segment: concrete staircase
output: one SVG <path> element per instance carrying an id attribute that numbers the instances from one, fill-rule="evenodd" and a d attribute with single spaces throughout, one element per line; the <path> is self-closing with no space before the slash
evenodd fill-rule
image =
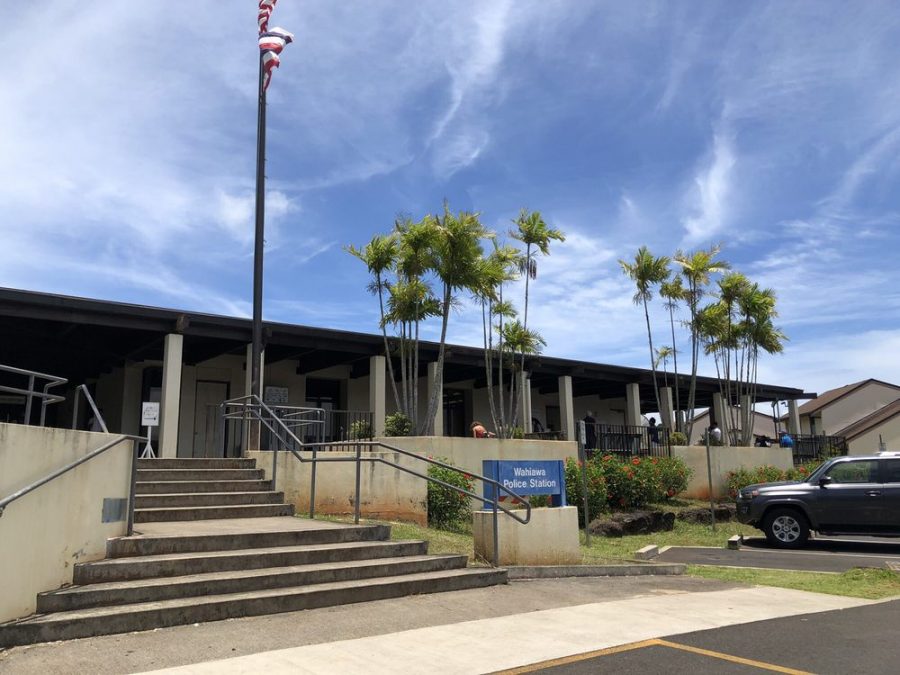
<path id="1" fill-rule="evenodd" d="M 506 582 L 506 570 L 467 567 L 466 555 L 427 555 L 427 541 L 390 541 L 390 527 L 382 525 L 357 526 L 291 517 L 294 507 L 283 503 L 283 494 L 275 491 L 250 459 L 142 460 L 138 470 L 134 536 L 110 539 L 105 560 L 74 565 L 74 585 L 37 595 L 38 614 L 0 625 L 0 647 L 135 631 L 193 623 L 322 607 L 418 594 L 482 587 Z"/>

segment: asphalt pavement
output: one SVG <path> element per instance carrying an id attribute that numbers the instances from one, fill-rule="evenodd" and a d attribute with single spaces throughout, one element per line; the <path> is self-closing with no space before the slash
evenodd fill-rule
<path id="1" fill-rule="evenodd" d="M 755 622 L 664 637 L 506 671 L 509 675 L 521 673 L 540 673 L 556 675 L 584 675 L 591 673 L 694 675 L 699 672 L 734 673 L 755 673 L 764 672 L 840 674 L 849 673 L 897 673 L 897 627 L 900 623 L 900 599 L 859 607 Z"/>
<path id="2" fill-rule="evenodd" d="M 807 546 L 799 550 L 784 550 L 771 547 L 764 537 L 746 538 L 738 550 L 708 547 L 671 547 L 663 551 L 653 562 L 658 562 L 779 569 L 801 571 L 841 573 L 857 567 L 884 568 L 891 564 L 900 565 L 900 540 L 884 538 L 858 539 L 843 537 L 821 537 L 810 540 Z"/>

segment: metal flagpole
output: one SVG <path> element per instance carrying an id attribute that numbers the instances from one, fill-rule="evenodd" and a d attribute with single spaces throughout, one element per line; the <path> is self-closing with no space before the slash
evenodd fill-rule
<path id="1" fill-rule="evenodd" d="M 259 86 L 257 158 L 255 243 L 254 254 L 253 295 L 252 348 L 251 381 L 251 394 L 260 398 L 262 338 L 263 265 L 264 240 L 265 192 L 266 105 L 266 91 L 264 83 L 263 55 L 260 51 L 259 64 Z"/>

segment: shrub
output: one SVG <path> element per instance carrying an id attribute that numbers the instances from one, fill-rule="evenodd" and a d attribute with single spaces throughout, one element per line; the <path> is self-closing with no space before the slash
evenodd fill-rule
<path id="1" fill-rule="evenodd" d="M 688 446 L 688 438 L 683 432 L 675 431 L 670 433 L 669 440 L 671 445 L 682 446 Z"/>
<path id="2" fill-rule="evenodd" d="M 590 460 L 585 463 L 589 516 L 594 517 L 606 508 L 607 502 L 607 491 L 606 482 L 602 468 L 597 460 Z M 581 463 L 572 458 L 568 458 L 565 462 L 565 472 L 566 498 L 569 505 L 578 507 L 578 516 L 580 525 L 584 526 L 584 496 L 582 488 L 581 471 Z"/>
<path id="3" fill-rule="evenodd" d="M 372 430 L 372 425 L 367 420 L 359 419 L 351 423 L 349 431 L 349 438 L 353 440 L 364 439 L 371 439 L 373 435 Z"/>
<path id="4" fill-rule="evenodd" d="M 600 458 L 600 464 L 606 483 L 608 504 L 615 508 L 630 508 L 642 506 L 659 498 L 660 492 L 657 470 L 651 459 L 634 457 L 626 461 L 621 460 L 611 455 L 605 455 Z"/>
<path id="5" fill-rule="evenodd" d="M 427 514 L 429 525 L 440 528 L 447 528 L 468 521 L 471 517 L 470 498 L 466 495 L 440 484 L 429 481 L 427 485 Z M 429 464 L 428 473 L 429 477 L 472 492 L 473 488 L 473 480 L 471 476 L 463 471 Z M 450 464 L 447 459 L 438 458 L 442 462 Z"/>
<path id="6" fill-rule="evenodd" d="M 385 436 L 391 437 L 410 436 L 412 429 L 412 424 L 409 418 L 403 412 L 396 412 L 385 417 Z"/>
<path id="7" fill-rule="evenodd" d="M 786 471 L 777 467 L 770 465 L 766 465 L 748 469 L 743 467 L 735 471 L 731 471 L 726 474 L 726 480 L 730 496 L 734 498 L 745 487 L 755 484 L 788 480 L 799 480 L 793 476 L 794 469 Z"/>
<path id="8" fill-rule="evenodd" d="M 689 482 L 693 474 L 693 470 L 687 466 L 683 459 L 679 457 L 668 457 L 666 458 L 658 458 L 657 463 L 657 468 L 659 472 L 660 491 L 662 499 L 669 499 L 686 490 Z"/>

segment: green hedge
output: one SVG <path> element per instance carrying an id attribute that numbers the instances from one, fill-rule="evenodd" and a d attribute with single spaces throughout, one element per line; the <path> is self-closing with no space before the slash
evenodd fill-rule
<path id="1" fill-rule="evenodd" d="M 588 461 L 586 467 L 588 483 L 588 505 L 592 515 L 607 508 L 625 509 L 643 506 L 649 503 L 657 503 L 673 497 L 686 489 L 692 472 L 681 458 L 644 458 L 634 457 L 624 460 L 611 455 L 596 456 Z M 569 458 L 566 463 L 566 478 L 567 500 L 572 505 L 583 508 L 583 500 L 579 463 Z"/>
<path id="2" fill-rule="evenodd" d="M 822 461 L 814 461 L 786 470 L 770 465 L 759 466 L 751 468 L 742 467 L 735 471 L 731 471 L 726 474 L 726 480 L 730 496 L 735 499 L 742 488 L 755 484 L 782 481 L 803 480 L 820 465 Z"/>
<path id="3" fill-rule="evenodd" d="M 448 528 L 469 522 L 471 518 L 470 498 L 464 494 L 440 484 L 429 481 L 427 485 L 427 514 L 429 526 L 440 528 Z M 462 471 L 429 464 L 428 476 L 454 486 L 473 492 L 473 482 L 472 476 Z M 439 461 L 450 464 L 446 458 L 435 458 Z"/>

